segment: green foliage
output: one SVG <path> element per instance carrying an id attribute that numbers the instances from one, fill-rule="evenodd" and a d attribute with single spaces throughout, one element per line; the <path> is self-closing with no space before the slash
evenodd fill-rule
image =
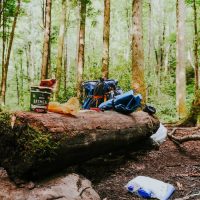
<path id="1" fill-rule="evenodd" d="M 143 14 L 144 42 L 146 71 L 145 71 L 148 90 L 148 102 L 156 107 L 159 116 L 162 121 L 172 121 L 177 119 L 176 114 L 176 85 L 175 81 L 176 73 L 176 17 L 175 0 L 170 0 L 166 1 L 152 1 L 152 35 L 153 43 L 151 49 L 151 58 L 147 62 L 148 40 L 148 30 L 149 10 L 148 1 L 144 1 Z M 27 53 L 30 53 L 29 62 L 29 66 L 34 72 L 32 84 L 38 85 L 40 81 L 41 54 L 43 39 L 42 9 L 41 1 L 36 1 L 24 0 L 25 4 L 22 3 L 21 14 L 18 21 L 15 37 L 15 42 L 9 69 L 8 75 L 6 103 L 6 109 L 17 110 L 29 110 L 30 100 L 30 82 L 27 73 Z M 69 19 L 67 25 L 68 64 L 70 68 L 67 83 L 67 90 L 65 91 L 63 76 L 62 77 L 59 99 L 60 102 L 65 102 L 71 97 L 76 96 L 76 72 L 77 42 L 79 22 L 79 8 L 80 2 L 87 3 L 86 36 L 85 57 L 84 80 L 97 80 L 101 77 L 103 29 L 103 16 L 104 2 L 97 0 L 70 0 L 68 5 Z M 110 43 L 110 61 L 109 78 L 117 79 L 123 91 L 129 91 L 131 88 L 131 41 L 132 15 L 132 1 L 122 0 L 111 1 L 111 20 Z M 61 8 L 61 1 L 53 1 L 52 8 L 51 50 L 51 56 L 52 78 L 55 74 L 56 60 Z M 156 59 L 154 50 L 158 50 L 160 46 L 159 40 L 162 35 L 163 25 L 165 23 L 166 31 L 165 40 L 162 46 L 164 50 L 164 60 L 166 57 L 166 47 L 170 46 L 168 61 L 167 65 L 168 69 L 167 73 L 164 72 L 164 66 L 161 66 L 160 77 L 155 74 Z M 192 52 L 193 38 L 193 0 L 186 0 L 187 4 L 186 29 L 186 49 Z M 187 83 L 187 103 L 188 109 L 193 99 L 194 93 L 194 71 L 192 67 L 188 66 L 186 71 Z M 7 0 L 5 10 L 7 30 L 5 38 L 9 38 L 9 32 L 15 11 L 17 0 Z M 17 94 L 16 73 L 19 77 L 20 95 L 20 101 L 19 106 L 17 100 Z M 48 148 L 48 138 L 41 139 Z M 196 0 L 197 8 L 198 12 L 200 8 L 200 0 Z M 22 56 L 22 73 L 20 74 L 21 58 Z M 30 44 L 31 52 L 26 51 Z M 0 29 L 0 36 L 2 39 L 2 29 Z M 33 147 L 37 144 L 38 141 L 34 141 Z M 17 66 L 18 72 L 16 72 L 15 66 Z M 200 43 L 200 36 L 198 40 Z"/>

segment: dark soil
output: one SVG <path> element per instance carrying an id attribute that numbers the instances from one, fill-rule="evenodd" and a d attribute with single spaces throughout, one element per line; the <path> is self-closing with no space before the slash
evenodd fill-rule
<path id="1" fill-rule="evenodd" d="M 125 153 L 110 154 L 104 157 L 97 158 L 78 167 L 78 172 L 82 174 L 92 181 L 95 189 L 99 194 L 102 199 L 109 200 L 133 200 L 141 199 L 134 194 L 128 193 L 124 187 L 128 181 L 139 175 L 152 177 L 153 178 L 172 184 L 176 189 L 171 199 L 181 198 L 193 194 L 200 192 L 200 141 L 194 141 L 186 142 L 179 146 L 168 139 L 158 149 L 146 150 L 143 145 L 139 151 L 130 151 Z M 183 136 L 199 132 L 200 130 L 177 130 L 177 136 Z M 197 196 L 189 199 L 199 200 L 200 196 Z"/>

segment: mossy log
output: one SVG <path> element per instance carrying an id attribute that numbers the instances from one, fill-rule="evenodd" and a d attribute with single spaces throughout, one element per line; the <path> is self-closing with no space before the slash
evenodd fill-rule
<path id="1" fill-rule="evenodd" d="M 58 171 L 65 168 L 70 165 L 92 158 L 98 155 L 104 154 L 113 151 L 132 146 L 140 140 L 148 139 L 150 135 L 156 132 L 159 126 L 159 120 L 143 112 L 136 112 L 129 115 L 125 115 L 110 111 L 98 113 L 93 111 L 89 112 L 81 112 L 76 117 L 72 116 L 53 113 L 49 113 L 45 114 L 29 112 L 20 112 L 14 113 L 15 117 L 10 113 L 0 113 L 0 165 L 6 169 L 10 177 L 23 179 L 32 178 L 39 178 L 50 173 Z"/>

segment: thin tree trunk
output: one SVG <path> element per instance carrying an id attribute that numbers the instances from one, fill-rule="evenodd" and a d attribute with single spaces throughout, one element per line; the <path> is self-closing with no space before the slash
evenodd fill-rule
<path id="1" fill-rule="evenodd" d="M 24 94 L 23 96 L 24 88 L 24 80 L 23 65 L 23 51 L 22 54 L 20 56 L 20 86 L 19 84 L 20 88 L 20 105 L 23 106 L 24 106 Z"/>
<path id="2" fill-rule="evenodd" d="M 49 46 L 50 41 L 50 37 L 51 23 L 51 0 L 46 0 L 46 11 L 45 15 L 46 17 L 45 24 L 45 28 L 44 39 L 42 55 L 42 59 L 41 76 L 41 80 L 44 79 L 48 78 L 48 68 L 49 60 L 49 56 L 50 50 L 49 52 L 50 44 Z"/>
<path id="3" fill-rule="evenodd" d="M 163 27 L 162 38 L 161 48 L 160 52 L 161 50 L 160 54 L 161 52 L 160 59 L 161 67 L 163 67 L 164 63 L 164 56 L 165 52 L 164 51 L 165 39 L 166 29 L 166 25 L 164 21 Z"/>
<path id="4" fill-rule="evenodd" d="M 75 57 L 76 66 L 75 70 L 76 78 L 77 79 L 78 72 L 78 68 L 77 65 L 78 67 L 78 62 L 79 48 L 79 44 L 78 40 L 79 42 L 80 28 L 80 19 L 81 21 L 80 17 L 81 19 L 80 13 L 80 9 L 81 5 L 80 7 L 80 1 L 78 1 L 78 5 L 76 10 L 77 14 L 76 12 L 77 16 L 77 36 L 76 51 L 76 59 Z"/>
<path id="5" fill-rule="evenodd" d="M 69 62 L 68 57 L 69 59 L 68 44 L 68 34 L 69 18 L 70 14 L 68 10 L 67 15 L 66 26 L 65 37 L 64 52 L 64 80 L 63 78 L 64 84 L 64 94 L 68 93 L 67 92 L 67 82 L 69 79 Z"/>
<path id="6" fill-rule="evenodd" d="M 67 92 L 67 84 L 68 70 L 68 49 L 67 36 L 67 32 L 65 37 L 66 37 L 65 41 L 66 39 L 65 44 L 65 49 L 64 53 L 65 51 L 64 56 L 64 80 L 63 78 L 64 82 L 64 94 L 68 93 Z"/>
<path id="7" fill-rule="evenodd" d="M 2 21 L 3 7 L 3 2 L 4 1 L 0 0 L 0 28 L 2 23 L 1 21 Z"/>
<path id="8" fill-rule="evenodd" d="M 133 23 L 133 28 L 132 47 L 132 83 L 133 89 L 136 89 L 139 85 L 139 87 L 137 90 L 137 92 L 141 93 L 143 97 L 143 100 L 145 103 L 146 99 L 146 89 L 144 77 L 144 55 L 143 44 L 142 25 L 142 0 L 134 0 L 132 1 Z"/>
<path id="9" fill-rule="evenodd" d="M 18 68 L 16 63 L 14 66 L 15 66 L 15 73 L 16 83 L 17 97 L 17 104 L 20 105 L 20 97 L 19 84 L 18 72 Z"/>
<path id="10" fill-rule="evenodd" d="M 103 39 L 103 49 L 102 66 L 102 77 L 108 79 L 109 73 L 109 47 L 110 31 L 110 0 L 104 0 L 104 22 Z"/>
<path id="11" fill-rule="evenodd" d="M 4 73 L 5 68 L 4 67 L 5 57 L 6 39 L 5 29 L 6 19 L 4 11 L 4 2 L 1 4 L 3 4 L 2 7 L 3 11 L 2 16 L 3 14 L 2 19 L 3 17 L 2 22 L 2 80 L 4 76 L 5 71 Z M 1 91 L 3 87 L 3 82 L 1 79 Z"/>
<path id="12" fill-rule="evenodd" d="M 31 84 L 31 66 L 30 51 L 30 43 L 28 43 L 26 49 L 25 50 L 26 58 L 27 72 L 27 77 L 28 83 L 27 85 L 28 91 Z"/>
<path id="13" fill-rule="evenodd" d="M 198 36 L 197 21 L 197 15 L 196 4 L 196 0 L 193 0 L 193 4 L 194 18 L 194 35 L 195 33 L 194 38 L 194 61 L 195 65 L 194 63 L 195 67 L 195 95 L 198 92 L 199 88 L 199 76 L 198 69 L 199 71 L 198 67 L 199 69 L 198 62 Z"/>
<path id="14" fill-rule="evenodd" d="M 182 118 L 186 116 L 186 81 L 185 62 L 185 5 L 184 0 L 177 0 L 176 17 L 177 15 L 177 46 L 176 53 L 177 58 L 176 77 L 176 101 L 177 111 L 179 118 Z"/>
<path id="15" fill-rule="evenodd" d="M 65 35 L 65 45 L 64 60 L 64 93 L 66 96 L 67 92 L 67 82 L 69 79 L 69 68 L 70 64 L 69 60 L 70 60 L 68 49 L 68 29 L 69 23 L 70 13 L 68 9 L 67 16 L 67 21 Z"/>
<path id="16" fill-rule="evenodd" d="M 46 5 L 45 7 L 46 3 L 46 0 L 42 0 L 42 21 L 44 29 L 45 28 L 46 14 L 45 16 L 46 10 L 45 12 Z"/>
<path id="17" fill-rule="evenodd" d="M 169 57 L 171 45 L 169 44 L 168 44 L 165 51 L 166 53 L 164 63 L 164 71 L 165 77 L 167 75 L 168 71 L 168 69 Z"/>
<path id="18" fill-rule="evenodd" d="M 80 100 L 81 97 L 82 91 L 83 73 L 84 67 L 84 63 L 85 45 L 85 31 L 86 13 L 86 2 L 85 4 L 84 0 L 81 0 L 80 17 L 80 24 L 79 39 L 78 58 L 77 75 L 77 96 Z"/>
<path id="19" fill-rule="evenodd" d="M 149 8 L 148 13 L 148 53 L 147 62 L 148 66 L 151 66 L 151 60 L 152 44 L 152 7 L 151 2 L 152 4 L 151 0 L 149 0 L 148 5 Z M 149 68 L 148 71 L 150 71 Z"/>
<path id="20" fill-rule="evenodd" d="M 50 31 L 50 36 L 49 41 L 50 39 L 49 46 L 48 51 L 49 49 L 48 58 L 48 71 L 47 78 L 51 78 L 52 74 L 51 63 L 51 16 L 52 18 L 51 12 L 51 8 L 50 11 L 50 15 L 49 13 L 50 23 L 50 28 L 49 33 Z M 52 3 L 51 6 L 52 8 Z"/>
<path id="21" fill-rule="evenodd" d="M 59 34 L 58 43 L 58 52 L 57 56 L 56 73 L 56 80 L 57 80 L 55 96 L 55 99 L 56 101 L 59 95 L 61 80 L 62 69 L 63 61 L 62 63 L 63 59 L 64 45 L 66 43 L 64 43 L 66 27 L 66 18 L 67 6 L 67 2 L 66 0 L 62 0 L 62 6 L 61 21 Z"/>
<path id="22" fill-rule="evenodd" d="M 12 30 L 11 30 L 9 42 L 8 47 L 8 51 L 4 65 L 2 67 L 2 74 L 1 91 L 1 104 L 4 105 L 5 105 L 6 86 L 7 80 L 7 75 L 8 69 L 10 58 L 11 51 L 14 37 L 16 25 L 18 16 L 20 11 L 21 1 L 22 0 L 18 0 L 18 3 L 16 8 L 16 12 L 14 18 L 14 20 L 12 26 Z"/>

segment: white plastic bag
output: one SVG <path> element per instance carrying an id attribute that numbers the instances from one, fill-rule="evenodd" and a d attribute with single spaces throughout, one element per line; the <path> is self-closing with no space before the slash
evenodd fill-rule
<path id="1" fill-rule="evenodd" d="M 161 144 L 166 140 L 167 134 L 167 128 L 165 128 L 160 122 L 160 126 L 156 133 L 151 136 L 151 138 L 155 143 L 160 145 Z"/>
<path id="2" fill-rule="evenodd" d="M 139 176 L 135 178 L 128 182 L 129 183 L 125 186 L 129 192 L 134 193 L 135 193 L 139 196 L 145 198 L 156 198 L 162 200 L 168 200 L 170 196 L 171 196 L 175 189 L 171 184 L 165 183 L 161 181 L 148 177 L 143 176 Z"/>

